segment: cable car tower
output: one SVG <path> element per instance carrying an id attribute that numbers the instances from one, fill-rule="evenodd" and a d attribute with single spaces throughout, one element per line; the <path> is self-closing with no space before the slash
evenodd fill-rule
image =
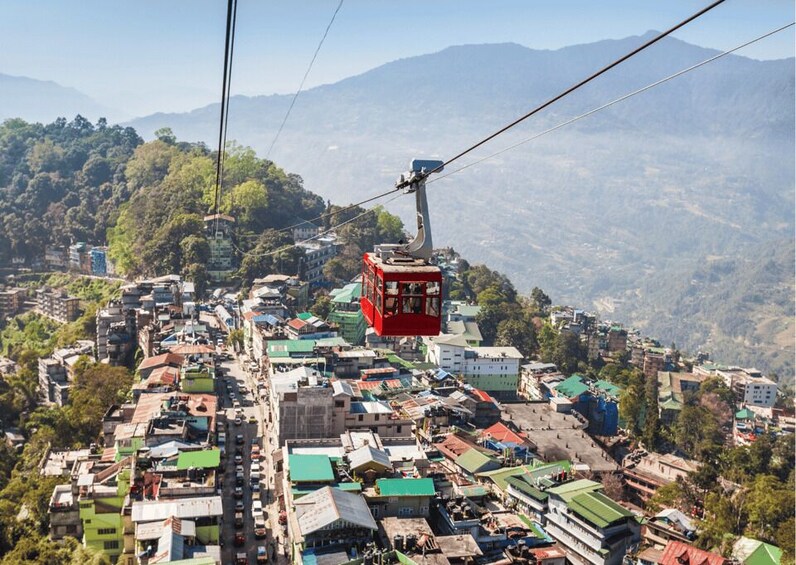
<path id="1" fill-rule="evenodd" d="M 367 322 L 379 336 L 434 336 L 440 334 L 442 276 L 439 268 L 430 264 L 433 249 L 425 184 L 428 173 L 443 171 L 443 162 L 431 160 L 413 160 L 410 165 L 410 171 L 400 176 L 395 186 L 415 195 L 416 207 L 417 235 L 409 242 L 404 244 L 383 244 L 375 246 L 373 252 L 364 254 L 363 262 L 361 308 Z"/>

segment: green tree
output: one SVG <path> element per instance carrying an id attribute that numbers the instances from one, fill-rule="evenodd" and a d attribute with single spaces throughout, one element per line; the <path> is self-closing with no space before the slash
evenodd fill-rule
<path id="1" fill-rule="evenodd" d="M 331 311 L 331 300 L 328 294 L 319 294 L 310 308 L 310 312 L 317 317 L 326 321 Z"/>
<path id="2" fill-rule="evenodd" d="M 495 342 L 496 346 L 511 346 L 515 347 L 522 353 L 525 358 L 529 358 L 536 351 L 537 347 L 535 331 L 533 324 L 519 319 L 505 319 L 498 323 Z"/>
<path id="3" fill-rule="evenodd" d="M 749 488 L 747 507 L 749 519 L 747 531 L 751 536 L 766 541 L 775 542 L 780 525 L 793 517 L 793 511 L 795 502 L 793 485 L 787 485 L 772 475 L 757 475 Z"/>
<path id="4" fill-rule="evenodd" d="M 531 301 L 536 313 L 543 315 L 547 314 L 552 303 L 550 298 L 543 290 L 538 287 L 534 287 L 531 292 Z"/>

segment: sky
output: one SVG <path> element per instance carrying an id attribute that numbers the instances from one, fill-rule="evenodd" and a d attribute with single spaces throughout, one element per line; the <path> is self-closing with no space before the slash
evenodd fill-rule
<path id="1" fill-rule="evenodd" d="M 226 4 L 223 0 L 0 0 L 0 73 L 52 81 L 77 89 L 128 118 L 158 112 L 186 111 L 220 100 Z M 708 4 L 710 0 L 479 0 L 345 0 L 306 82 L 305 88 L 340 80 L 397 59 L 438 51 L 452 45 L 512 42 L 536 49 L 555 49 L 570 45 L 640 35 L 649 30 L 664 30 Z M 258 95 L 295 92 L 339 0 L 239 0 L 232 88 L 233 94 Z M 793 0 L 729 0 L 679 31 L 674 37 L 705 47 L 725 50 L 794 20 Z M 793 28 L 738 53 L 758 59 L 774 59 L 794 56 Z"/>

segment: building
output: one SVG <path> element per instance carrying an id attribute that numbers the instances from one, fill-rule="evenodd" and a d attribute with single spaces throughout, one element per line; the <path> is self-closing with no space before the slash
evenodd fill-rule
<path id="1" fill-rule="evenodd" d="M 305 255 L 302 263 L 301 274 L 301 279 L 315 286 L 324 280 L 323 268 L 327 262 L 337 255 L 338 248 L 335 237 L 324 237 L 311 241 L 298 243 L 297 247 L 304 250 Z"/>
<path id="2" fill-rule="evenodd" d="M 93 247 L 90 251 L 91 274 L 97 276 L 105 276 L 112 273 L 110 272 L 114 270 L 110 267 L 110 265 L 107 254 L 107 247 Z"/>
<path id="3" fill-rule="evenodd" d="M 121 365 L 126 364 L 136 347 L 137 343 L 136 318 L 136 312 L 131 309 L 125 309 L 120 301 L 111 301 L 106 307 L 98 310 L 96 320 L 97 360 L 106 361 L 111 365 Z"/>
<path id="4" fill-rule="evenodd" d="M 78 272 L 84 274 L 91 274 L 92 272 L 91 246 L 82 241 L 69 246 L 68 251 L 68 266 L 69 270 Z"/>
<path id="5" fill-rule="evenodd" d="M 37 307 L 40 313 L 62 323 L 67 323 L 76 320 L 80 315 L 79 298 L 68 296 L 65 290 L 61 289 L 57 290 L 43 288 L 36 290 Z"/>
<path id="6" fill-rule="evenodd" d="M 371 513 L 375 518 L 392 517 L 428 517 L 430 504 L 436 493 L 433 478 L 381 478 L 376 480 L 373 488 L 365 489 L 363 493 Z"/>
<path id="7" fill-rule="evenodd" d="M 670 426 L 675 422 L 685 402 L 685 397 L 689 394 L 694 394 L 698 392 L 702 381 L 705 381 L 706 376 L 692 373 L 684 373 L 665 371 L 659 371 L 657 375 L 658 385 L 658 407 L 660 420 L 665 425 Z"/>
<path id="8" fill-rule="evenodd" d="M 643 503 L 650 499 L 658 488 L 675 481 L 680 477 L 685 479 L 687 474 L 698 470 L 698 463 L 670 454 L 651 453 L 636 451 L 626 456 L 622 463 L 622 470 L 625 480 L 626 489 L 632 501 L 636 503 Z"/>
<path id="9" fill-rule="evenodd" d="M 378 527 L 365 501 L 361 495 L 344 491 L 327 486 L 319 489 L 294 501 L 295 511 L 288 521 L 288 530 L 295 549 L 299 552 L 312 548 L 330 550 L 336 548 L 345 550 L 356 547 L 360 548 L 371 540 Z"/>
<path id="10" fill-rule="evenodd" d="M 68 396 L 74 377 L 74 366 L 82 356 L 88 357 L 90 361 L 94 361 L 93 354 L 93 342 L 85 340 L 81 340 L 71 347 L 57 350 L 49 358 L 40 358 L 38 362 L 39 398 L 43 404 L 63 406 L 68 402 Z"/>
<path id="11" fill-rule="evenodd" d="M 744 565 L 780 565 L 782 558 L 782 551 L 779 547 L 757 540 L 742 536 L 737 540 L 733 546 L 731 557 L 737 562 Z"/>
<path id="12" fill-rule="evenodd" d="M 546 489 L 548 510 L 545 514 L 545 530 L 568 552 L 568 560 L 575 565 L 620 565 L 624 557 L 640 540 L 640 526 L 633 514 L 603 494 L 601 484 L 582 479 Z"/>
<path id="13" fill-rule="evenodd" d="M 453 375 L 461 375 L 465 382 L 500 399 L 516 397 L 519 382 L 520 366 L 523 357 L 515 347 L 470 347 L 464 335 L 455 335 L 444 334 L 437 337 L 426 337 L 427 350 L 426 361 Z"/>
<path id="14" fill-rule="evenodd" d="M 15 316 L 21 310 L 27 296 L 27 290 L 23 288 L 12 288 L 8 289 L 0 290 L 0 320 Z"/>
<path id="15" fill-rule="evenodd" d="M 227 280 L 232 274 L 236 267 L 233 239 L 235 224 L 235 218 L 224 214 L 212 214 L 204 217 L 205 231 L 210 249 L 210 257 L 206 265 L 209 277 L 215 282 L 221 282 Z"/>
<path id="16" fill-rule="evenodd" d="M 699 549 L 689 544 L 678 541 L 670 541 L 664 549 L 659 561 L 659 565 L 726 565 L 727 561 L 723 556 L 710 552 Z"/>
<path id="17" fill-rule="evenodd" d="M 718 370 L 717 374 L 733 392 L 737 403 L 746 405 L 770 408 L 775 405 L 777 394 L 777 384 L 770 379 L 763 376 L 761 372 L 756 369 L 738 369 Z"/>
<path id="18" fill-rule="evenodd" d="M 361 293 L 361 282 L 347 284 L 343 289 L 335 289 L 330 292 L 331 308 L 327 321 L 338 326 L 341 336 L 349 343 L 353 345 L 363 345 L 367 324 L 361 309 L 359 300 Z"/>

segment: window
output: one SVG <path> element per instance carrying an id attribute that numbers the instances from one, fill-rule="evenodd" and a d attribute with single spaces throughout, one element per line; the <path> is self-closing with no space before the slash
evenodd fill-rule
<path id="1" fill-rule="evenodd" d="M 396 433 L 400 434 L 402 431 L 402 425 L 398 425 L 396 431 Z"/>
<path id="2" fill-rule="evenodd" d="M 336 400 L 338 401 L 335 401 L 335 407 L 338 408 L 344 408 L 345 404 L 345 402 L 340 400 Z"/>
<path id="3" fill-rule="evenodd" d="M 105 541 L 103 544 L 104 549 L 107 550 L 118 549 L 119 547 L 119 541 L 117 540 L 113 540 L 111 541 Z"/>
<path id="4" fill-rule="evenodd" d="M 101 528 L 97 530 L 98 535 L 108 535 L 115 534 L 116 532 L 116 528 Z"/>
<path id="5" fill-rule="evenodd" d="M 358 416 L 358 421 L 363 421 L 363 416 L 364 415 L 360 414 Z"/>

